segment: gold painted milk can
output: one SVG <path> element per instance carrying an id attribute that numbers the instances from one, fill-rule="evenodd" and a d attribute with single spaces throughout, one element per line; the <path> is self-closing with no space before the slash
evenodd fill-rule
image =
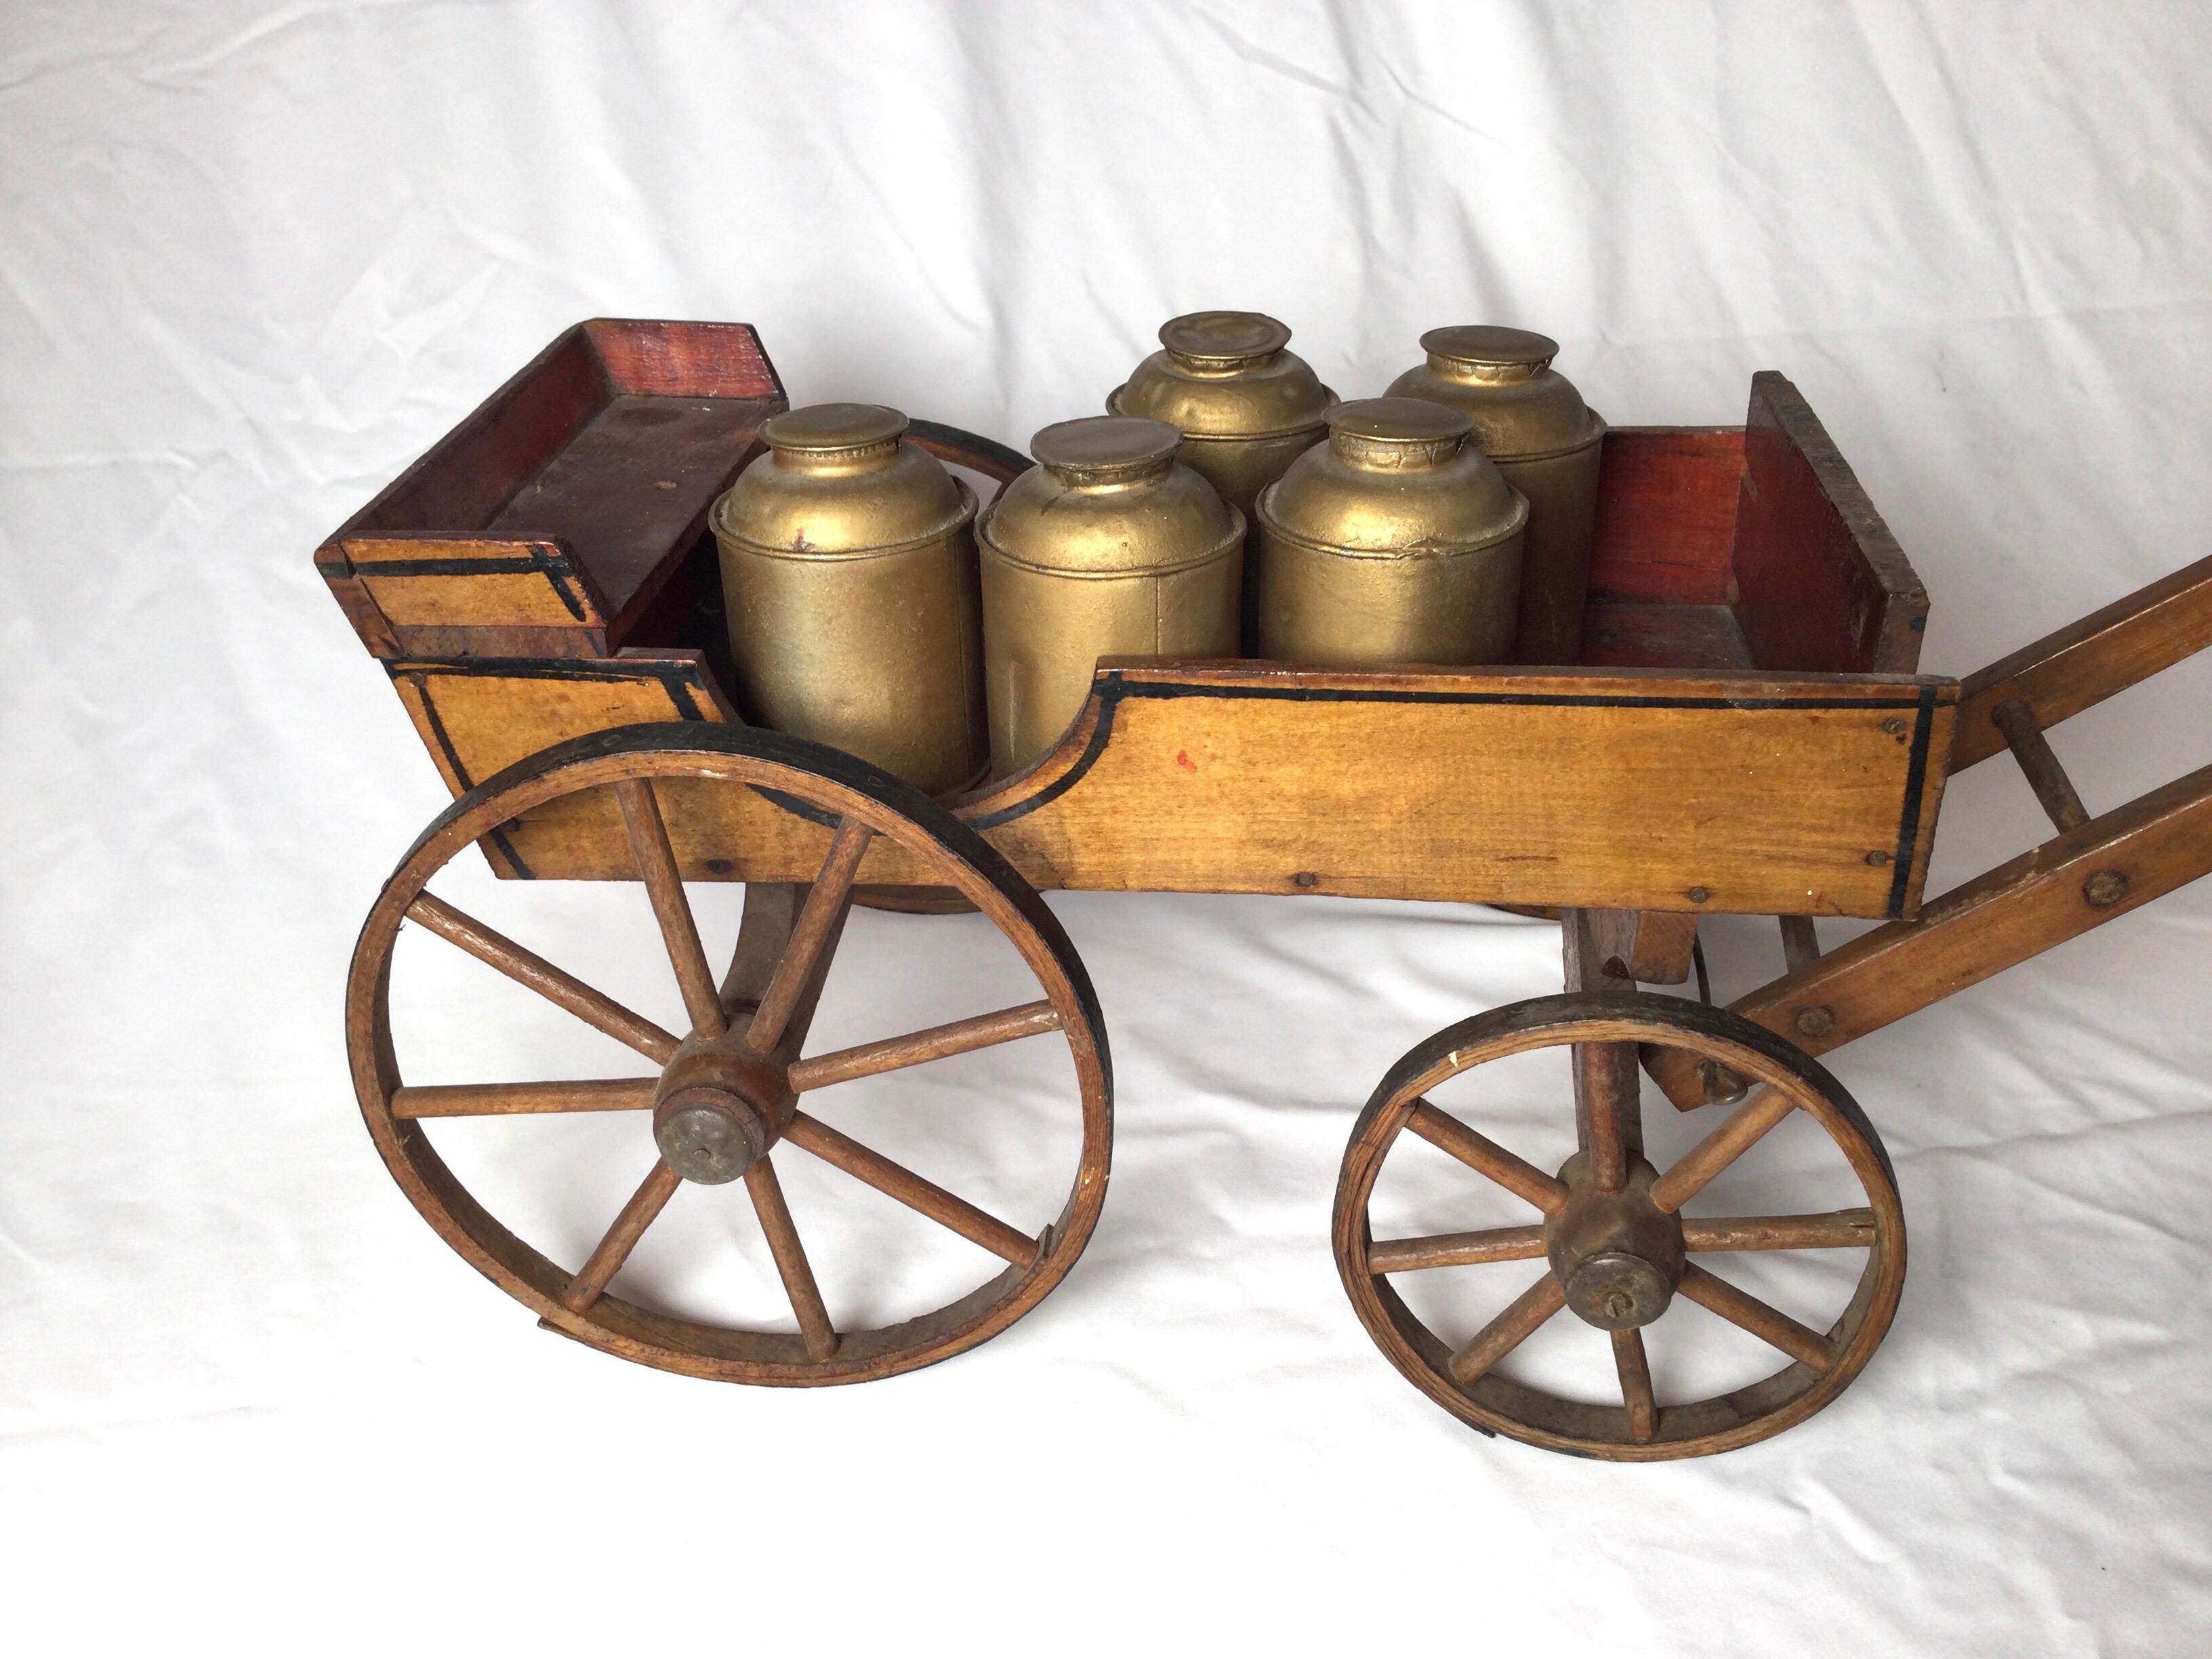
<path id="1" fill-rule="evenodd" d="M 1255 566 L 1261 653 L 1268 659 L 1328 666 L 1372 667 L 1401 664 L 1468 665 L 1510 661 L 1514 651 L 1528 504 L 1468 440 L 1474 422 L 1467 413 L 1431 402 L 1393 397 L 1341 404 L 1328 415 L 1329 441 L 1304 453 L 1258 500 L 1259 533 Z"/>
<path id="2" fill-rule="evenodd" d="M 1301 358 L 1285 349 L 1291 330 L 1273 317 L 1251 312 L 1215 311 L 1189 313 L 1170 320 L 1158 331 L 1163 349 L 1147 357 L 1107 401 L 1110 412 L 1165 421 L 1183 433 L 1179 459 L 1203 477 L 1247 519 L 1248 554 L 1257 528 L 1254 511 L 1258 494 L 1327 434 L 1322 416 L 1339 400 Z M 1256 620 L 1249 583 L 1244 601 L 1243 638 L 1248 647 L 1256 645 Z"/>
<path id="3" fill-rule="evenodd" d="M 1082 709 L 1101 656 L 1220 658 L 1237 654 L 1245 523 L 1241 513 L 1178 457 L 1181 433 L 1158 421 L 1107 416 L 1059 422 L 1036 433 L 1030 450 L 1039 464 L 1007 484 L 979 523 L 985 617 L 985 649 L 992 770 L 1009 776 L 1054 746 Z"/>
<path id="4" fill-rule="evenodd" d="M 761 428 L 769 452 L 752 461 L 713 507 L 738 696 L 745 719 L 836 746 L 940 796 L 978 781 L 986 764 L 980 581 L 973 531 L 975 495 L 931 455 L 903 440 L 907 417 L 889 407 L 827 403 L 778 414 Z"/>
<path id="5" fill-rule="evenodd" d="M 1604 422 L 1584 404 L 1576 387 L 1550 366 L 1558 345 L 1542 334 L 1498 326 L 1467 325 L 1433 329 L 1419 339 L 1428 362 L 1392 381 L 1388 394 L 1425 398 L 1463 410 L 1474 419 L 1474 441 L 1529 503 L 1529 516 L 1516 659 L 1525 664 L 1571 665 L 1577 661 L 1589 565 Z"/>

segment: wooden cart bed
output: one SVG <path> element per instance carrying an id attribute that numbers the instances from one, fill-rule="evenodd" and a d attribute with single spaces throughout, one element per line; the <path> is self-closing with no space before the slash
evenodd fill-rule
<path id="1" fill-rule="evenodd" d="M 1908 563 L 1808 407 L 1782 375 L 1756 375 L 1744 427 L 1613 428 L 1606 439 L 1583 663 L 1577 669 L 1320 674 L 1267 663 L 1109 665 L 1063 744 L 1024 775 L 957 807 L 1039 888 L 1314 893 L 1634 908 L 1905 917 L 1917 907 L 1948 754 L 1956 683 L 1914 676 L 1929 602 Z M 641 722 L 735 720 L 708 508 L 756 450 L 757 425 L 787 400 L 756 334 L 744 325 L 598 320 L 571 329 L 318 550 L 318 565 L 398 692 L 455 794 L 568 737 Z M 818 864 L 825 828 L 769 801 L 690 812 L 672 803 L 671 831 L 688 877 L 799 880 Z M 510 877 L 629 878 L 635 867 L 611 805 L 520 820 L 493 836 L 486 855 Z M 1006 450 L 919 423 L 929 447 L 1002 478 L 1023 463 Z M 887 848 L 863 872 L 871 883 L 910 880 Z"/>

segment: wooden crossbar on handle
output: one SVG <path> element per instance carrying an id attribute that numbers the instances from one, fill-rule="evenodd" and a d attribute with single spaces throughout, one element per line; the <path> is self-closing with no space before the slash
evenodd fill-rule
<path id="1" fill-rule="evenodd" d="M 1732 1009 L 1819 1055 L 1881 1028 L 2212 872 L 2212 767 L 2207 767 L 2060 833 L 2035 848 L 1925 904 L 1916 920 L 1889 923 L 1799 967 L 1730 1004 Z M 2057 824 L 2072 823 L 2082 809 L 2040 734 L 2059 722 L 2212 645 L 2212 559 L 2203 560 L 2006 658 L 1964 682 L 1950 763 L 1954 773 L 2009 748 Z M 1678 1052 L 1651 1050 L 1646 1066 L 1669 1098 L 1686 1111 L 1706 1102 L 1696 1060 Z"/>

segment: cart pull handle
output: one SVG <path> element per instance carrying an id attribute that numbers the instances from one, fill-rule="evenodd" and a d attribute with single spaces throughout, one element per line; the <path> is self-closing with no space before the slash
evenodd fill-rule
<path id="1" fill-rule="evenodd" d="M 2212 557 L 2205 558 L 1987 666 L 1963 681 L 1949 767 L 1954 775 L 2014 744 L 1996 711 L 2008 702 L 2021 703 L 2038 731 L 2044 731 L 2212 645 Z"/>
<path id="2" fill-rule="evenodd" d="M 2206 767 L 2082 824 L 1927 903 L 1914 921 L 1886 923 L 1736 1000 L 1731 1008 L 1817 1055 L 1864 1036 L 2212 872 L 2212 767 Z M 1648 1066 L 1670 1099 L 1685 1110 L 1706 1103 L 1704 1083 L 1674 1051 L 1653 1051 Z"/>
<path id="3" fill-rule="evenodd" d="M 1802 933 L 1787 973 L 1730 1004 L 1732 1009 L 1817 1055 L 1879 1029 L 2212 872 L 2212 766 L 2200 769 L 2093 818 L 2043 734 L 2051 726 L 2212 645 L 2212 559 L 2205 559 L 2001 660 L 1964 682 L 1951 759 L 1954 772 L 2005 749 L 2014 754 L 2058 833 L 2039 847 L 1925 904 L 1913 920 L 1889 923 L 1824 955 L 1805 955 Z M 1646 1066 L 1672 1101 L 1685 1110 L 1706 1103 L 1707 1091 L 1694 1066 L 1674 1051 L 1651 1050 Z"/>

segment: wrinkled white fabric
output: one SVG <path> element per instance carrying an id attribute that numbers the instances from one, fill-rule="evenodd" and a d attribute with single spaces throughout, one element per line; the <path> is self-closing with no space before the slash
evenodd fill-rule
<path id="1" fill-rule="evenodd" d="M 1467 1647 L 1495 1652 L 2185 1654 L 2212 1628 L 2212 1323 L 2211 886 L 2191 889 L 1835 1056 L 1894 1158 L 1913 1234 L 1909 1284 L 1890 1340 L 1837 1406 L 1759 1449 L 1662 1468 L 1607 1468 L 1474 1436 L 1401 1382 L 1356 1324 L 1327 1248 L 1336 1163 L 1357 1105 L 1405 1048 L 1467 1012 L 1557 988 L 1556 931 L 1474 908 L 1076 895 L 1053 900 L 1098 982 L 1119 1074 L 1117 1164 L 1103 1225 L 1066 1285 L 1001 1339 L 922 1374 L 825 1393 L 714 1389 L 553 1341 L 438 1242 L 395 1190 L 360 1128 L 339 1025 L 348 951 L 381 878 L 444 795 L 398 705 L 310 568 L 313 545 L 568 322 L 597 313 L 751 321 L 798 401 L 865 398 L 1014 441 L 1098 404 L 1177 311 L 1264 308 L 1342 393 L 1378 392 L 1440 322 L 1512 320 L 1557 336 L 1561 365 L 1616 424 L 1739 421 L 1753 369 L 1791 374 L 1852 462 L 1935 595 L 1925 666 L 1960 674 L 2209 550 L 2212 27 L 2192 4 L 1053 4 L 14 3 L 0 11 L 0 658 L 9 777 L 0 896 L 0 1571 L 14 1652 L 100 1652 L 194 1633 L 240 1652 L 605 1650 L 612 1644 L 1076 1651 Z M 850 1040 L 991 1004 L 972 925 L 861 921 L 823 1019 Z M 2212 761 L 2203 662 L 2081 716 L 2054 740 L 2094 810 Z M 774 1294 L 734 1190 L 684 1196 L 641 1294 Z M 2046 835 L 2027 788 L 2000 759 L 1950 789 L 1932 891 Z M 640 893 L 617 889 L 535 939 L 676 1019 Z M 884 1131 L 947 1182 L 1005 1182 L 957 1086 L 919 1085 Z M 542 1218 L 574 1261 L 640 1171 L 641 1141 L 599 1120 L 586 1184 Z M 1708 930 L 1724 995 L 1778 971 L 1772 924 L 1731 919 Z M 488 1065 L 489 991 L 454 968 L 442 1029 Z M 870 1311 L 878 1281 L 821 1243 L 832 1309 Z"/>

